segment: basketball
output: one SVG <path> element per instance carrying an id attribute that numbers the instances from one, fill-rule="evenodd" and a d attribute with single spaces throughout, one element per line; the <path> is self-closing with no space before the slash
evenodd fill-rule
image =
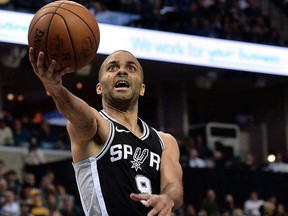
<path id="1" fill-rule="evenodd" d="M 31 20 L 28 31 L 28 46 L 34 48 L 35 59 L 37 60 L 39 52 L 43 51 L 45 55 L 44 64 L 45 69 L 47 69 L 53 59 L 57 61 L 55 71 L 58 72 L 69 66 L 71 72 L 78 70 L 89 64 L 95 58 L 100 42 L 100 33 L 98 23 L 96 19 L 88 9 L 82 5 L 73 1 L 58 0 L 60 1 L 55 1 L 48 4 L 39 9 Z"/>

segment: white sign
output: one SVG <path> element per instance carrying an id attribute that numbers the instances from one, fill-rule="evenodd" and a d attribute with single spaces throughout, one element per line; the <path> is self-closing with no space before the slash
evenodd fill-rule
<path id="1" fill-rule="evenodd" d="M 103 54 L 108 54 L 119 49 L 124 49 L 129 51 L 139 58 L 145 59 L 194 65 L 209 67 L 230 69 L 243 71 L 263 73 L 288 76 L 288 48 L 248 43 L 240 42 L 180 34 L 120 26 L 99 23 L 101 38 L 98 53 Z M 8 43 L 27 45 L 27 33 L 30 22 L 33 17 L 33 14 L 15 12 L 0 10 L 0 41 Z"/>

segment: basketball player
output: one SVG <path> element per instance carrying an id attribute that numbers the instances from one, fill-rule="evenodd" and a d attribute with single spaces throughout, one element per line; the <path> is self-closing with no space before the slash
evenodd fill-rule
<path id="1" fill-rule="evenodd" d="M 69 72 L 68 68 L 58 73 L 53 73 L 57 61 L 53 61 L 46 72 L 43 67 L 44 53 L 40 52 L 37 61 L 33 56 L 33 48 L 30 48 L 29 55 L 34 72 L 41 80 L 45 88 L 53 98 L 58 109 L 68 119 L 67 128 L 71 141 L 71 147 L 73 163 L 82 204 L 85 214 L 91 216 L 105 215 L 118 216 L 156 215 L 165 216 L 171 215 L 172 211 L 181 206 L 183 194 L 182 187 L 182 171 L 179 161 L 179 149 L 175 138 L 169 134 L 157 131 L 148 125 L 138 117 L 138 98 L 144 95 L 145 89 L 143 69 L 137 59 L 130 53 L 126 51 L 115 51 L 105 59 L 99 70 L 99 82 L 96 87 L 97 94 L 102 96 L 103 110 L 97 111 L 82 100 L 74 95 L 62 85 L 62 76 Z"/>

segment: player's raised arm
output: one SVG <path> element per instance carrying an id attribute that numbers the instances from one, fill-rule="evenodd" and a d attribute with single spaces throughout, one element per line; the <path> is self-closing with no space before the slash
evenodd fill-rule
<path id="1" fill-rule="evenodd" d="M 87 140 L 90 139 L 94 136 L 97 129 L 97 123 L 95 113 L 97 114 L 88 104 L 81 99 L 75 96 L 62 85 L 62 76 L 68 73 L 69 69 L 65 69 L 59 73 L 54 71 L 56 63 L 54 59 L 46 71 L 43 64 L 45 54 L 40 51 L 37 61 L 34 57 L 33 48 L 30 48 L 29 52 L 29 56 L 31 64 L 35 73 L 39 78 L 42 82 L 44 86 L 46 91 L 50 94 L 54 101 L 60 113 L 62 113 L 72 124 L 76 131 L 78 129 L 78 135 L 79 139 L 84 138 Z"/>

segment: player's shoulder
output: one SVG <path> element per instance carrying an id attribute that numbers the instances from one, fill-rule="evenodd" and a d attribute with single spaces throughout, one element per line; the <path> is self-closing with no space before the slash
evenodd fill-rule
<path id="1" fill-rule="evenodd" d="M 171 134 L 166 132 L 160 131 L 158 131 L 159 136 L 160 136 L 164 143 L 169 143 L 173 142 L 171 143 L 176 143 L 177 145 L 177 141 L 175 137 Z"/>

